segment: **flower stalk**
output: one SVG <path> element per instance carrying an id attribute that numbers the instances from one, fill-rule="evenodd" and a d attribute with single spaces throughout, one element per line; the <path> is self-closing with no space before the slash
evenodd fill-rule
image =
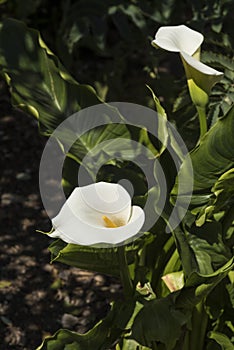
<path id="1" fill-rule="evenodd" d="M 189 346 L 188 350 L 203 350 L 204 346 L 204 339 L 205 339 L 208 320 L 208 316 L 204 308 L 204 299 L 198 303 L 194 309 L 192 319 L 192 329 L 190 333 L 190 337 Z"/>
<path id="2" fill-rule="evenodd" d="M 207 131 L 207 123 L 206 112 L 206 108 L 204 107 L 196 106 L 196 107 L 198 114 L 200 126 L 200 141 L 201 139 Z"/>
<path id="3" fill-rule="evenodd" d="M 119 246 L 117 249 L 118 258 L 119 260 L 120 272 L 120 276 L 123 288 L 124 295 L 126 300 L 131 299 L 133 295 L 133 286 L 129 271 L 127 259 L 126 255 L 125 246 Z"/>

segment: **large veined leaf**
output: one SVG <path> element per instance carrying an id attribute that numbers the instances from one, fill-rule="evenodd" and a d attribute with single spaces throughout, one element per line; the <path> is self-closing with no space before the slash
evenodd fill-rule
<path id="1" fill-rule="evenodd" d="M 151 301 L 139 312 L 134 321 L 131 338 L 135 339 L 137 341 L 142 345 L 151 347 L 152 342 L 158 341 L 166 345 L 166 350 L 171 350 L 175 347 L 176 343 L 180 336 L 182 326 L 184 326 L 188 319 L 188 314 L 184 314 L 182 310 L 176 310 L 174 307 L 172 298 L 165 298 L 163 299 L 156 299 Z"/>
<path id="2" fill-rule="evenodd" d="M 0 67 L 7 81 L 11 88 L 11 93 L 14 104 L 24 109 L 38 118 L 43 131 L 49 134 L 67 117 L 85 107 L 96 104 L 100 102 L 93 89 L 89 86 L 78 84 L 65 70 L 55 55 L 47 47 L 36 30 L 30 29 L 22 22 L 10 19 L 5 19 L 0 26 Z"/>
<path id="3" fill-rule="evenodd" d="M 189 233 L 187 233 L 187 239 L 190 246 L 196 258 L 199 268 L 199 272 L 207 274 L 214 272 L 218 268 L 223 265 L 231 258 L 232 254 L 231 250 L 224 243 L 222 237 L 222 226 L 219 222 L 211 221 L 207 222 L 201 227 L 192 226 Z"/>
<path id="4" fill-rule="evenodd" d="M 118 124 L 121 118 L 117 110 L 109 106 L 102 104 L 92 87 L 77 83 L 64 68 L 57 58 L 47 47 L 36 30 L 27 28 L 24 24 L 16 20 L 6 19 L 0 25 L 0 69 L 10 87 L 13 104 L 21 108 L 38 119 L 41 132 L 48 136 L 53 135 L 58 142 L 62 150 L 56 157 L 46 149 L 47 161 L 51 164 L 52 159 L 58 159 L 63 157 L 62 153 L 72 157 L 79 165 L 87 153 L 92 154 L 92 150 L 98 145 L 108 140 L 110 142 L 116 138 L 129 138 L 129 132 L 124 124 Z M 45 186 L 49 177 L 61 181 L 60 169 L 62 166 L 66 174 L 66 178 L 63 184 L 67 194 L 75 187 L 70 178 L 75 174 L 77 179 L 77 168 L 73 162 L 72 168 L 68 162 L 52 166 L 56 173 L 50 173 L 47 166 L 39 173 L 42 178 L 40 182 Z M 93 180 L 95 176 L 96 165 L 102 165 L 103 152 L 100 152 L 99 157 L 86 163 L 83 168 Z M 54 201 L 47 186 L 44 196 L 47 202 Z M 91 111 L 85 107 L 96 106 L 104 107 L 100 113 L 95 113 L 95 107 Z M 104 158 L 104 163 L 111 158 L 116 158 L 108 153 Z M 117 124 L 113 127 L 113 117 Z M 82 115 L 73 114 L 82 111 Z"/>
<path id="5" fill-rule="evenodd" d="M 232 107 L 225 117 L 218 120 L 201 141 L 200 145 L 195 150 L 191 152 L 191 156 L 194 172 L 194 191 L 205 190 L 211 188 L 221 174 L 222 174 L 233 166 L 234 162 L 234 107 Z"/>
<path id="6" fill-rule="evenodd" d="M 164 298 L 158 299 L 154 299 L 146 303 L 136 316 L 133 323 L 132 332 L 130 337 L 134 339 L 142 345 L 151 347 L 152 342 L 156 341 L 165 344 L 167 350 L 171 350 L 175 348 L 177 342 L 182 334 L 182 333 L 186 324 L 189 330 L 189 323 L 192 313 L 193 308 L 197 304 L 212 291 L 213 288 L 227 276 L 228 272 L 232 270 L 234 264 L 232 259 L 223 266 L 220 269 L 209 275 L 202 275 L 195 272 L 191 275 L 183 289 L 171 294 Z"/>
<path id="7" fill-rule="evenodd" d="M 95 92 L 90 86 L 78 84 L 64 68 L 57 58 L 48 48 L 39 35 L 38 31 L 28 28 L 22 23 L 16 20 L 6 19 L 0 24 L 0 68 L 10 87 L 13 103 L 31 114 L 38 119 L 41 132 L 50 136 L 58 126 L 76 112 L 83 112 L 78 120 L 74 119 L 76 123 L 67 124 L 57 131 L 55 136 L 65 153 L 80 164 L 86 154 L 91 154 L 97 145 L 102 145 L 95 161 L 88 161 L 89 173 L 94 171 L 96 164 L 102 165 L 102 159 L 111 159 L 110 149 L 118 153 L 123 159 L 126 153 L 128 160 L 132 153 L 134 160 L 135 151 L 131 145 L 129 151 L 117 138 L 130 139 L 130 133 L 125 124 L 119 124 L 123 120 L 116 108 L 102 104 Z M 167 134 L 166 121 L 162 120 L 159 124 L 158 131 L 165 141 L 166 146 L 168 136 Z M 143 139 L 136 140 L 148 146 L 150 142 L 147 132 Z M 92 110 L 84 108 L 98 105 L 104 108 L 96 113 Z M 68 168 L 66 175 L 67 187 L 71 189 L 69 176 L 73 171 Z M 140 137 L 144 134 L 142 129 Z M 102 144 L 108 140 L 108 144 Z M 164 134 L 161 135 L 161 128 Z"/>
<path id="8" fill-rule="evenodd" d="M 118 256 L 117 252 L 117 248 L 111 248 L 91 247 L 72 244 L 67 244 L 60 240 L 55 240 L 49 247 L 52 256 L 51 257 L 52 262 L 57 261 L 73 266 L 89 270 L 112 275 L 119 276 L 120 272 Z M 126 253 L 128 264 L 133 264 L 136 252 L 136 250 L 140 247 L 137 245 L 126 246 Z"/>
<path id="9" fill-rule="evenodd" d="M 16 20 L 6 19 L 0 25 L 0 67 L 3 74 L 11 89 L 12 100 L 15 105 L 25 110 L 38 119 L 41 132 L 47 135 L 52 134 L 55 129 L 65 120 L 73 114 L 90 106 L 96 105 L 101 103 L 93 88 L 89 86 L 80 84 L 74 80 L 70 74 L 66 71 L 57 58 L 48 48 L 39 35 L 38 31 L 28 28 L 22 23 Z M 118 125 L 114 128 L 110 123 L 98 128 L 93 118 L 98 118 L 101 116 L 91 115 L 87 112 L 79 121 L 78 128 L 89 130 L 84 135 L 77 140 L 79 136 L 79 130 L 75 130 L 77 126 L 66 124 L 60 132 L 57 132 L 56 137 L 64 146 L 68 145 L 66 151 L 73 145 L 70 151 L 74 158 L 79 162 L 85 154 L 97 144 L 115 137 L 128 137 L 128 133 L 124 125 Z M 116 116 L 118 113 L 111 108 L 106 107 L 105 112 L 109 111 Z M 102 120 L 108 118 L 108 116 L 102 116 Z"/>
<path id="10" fill-rule="evenodd" d="M 205 304 L 205 308 L 207 313 L 212 320 L 214 322 L 218 324 L 218 327 L 214 327 L 216 331 L 224 333 L 229 336 L 233 333 L 232 325 L 234 313 L 234 306 L 233 302 L 234 298 L 234 284 L 230 282 L 228 275 L 226 278 L 213 289 L 206 299 Z"/>
<path id="11" fill-rule="evenodd" d="M 188 226 L 184 225 L 184 232 L 179 227 L 174 230 L 174 236 L 177 244 L 177 248 L 179 253 L 186 279 L 190 277 L 194 272 L 202 275 L 208 275 L 213 273 L 228 262 L 232 255 L 231 249 L 225 245 L 222 236 L 222 225 L 218 222 L 214 221 L 205 223 L 202 227 L 197 227 L 194 223 L 195 218 L 192 215 L 191 218 L 186 220 L 191 220 L 191 224 Z"/>
<path id="12" fill-rule="evenodd" d="M 186 287 L 197 286 L 199 286 L 196 294 L 198 297 L 202 295 L 208 294 L 225 276 L 233 269 L 234 265 L 234 258 L 231 258 L 227 263 L 212 273 L 210 274 L 203 274 L 196 271 L 193 272 L 189 277 L 186 282 Z"/>
<path id="13" fill-rule="evenodd" d="M 213 214 L 226 209 L 232 206 L 234 201 L 234 169 L 232 168 L 220 176 L 220 177 L 215 183 L 211 190 L 212 194 L 208 203 L 205 207 L 203 207 L 199 214 L 198 218 L 196 222 L 197 226 L 202 226 L 206 220 L 212 218 Z"/>
<path id="14" fill-rule="evenodd" d="M 112 344 L 115 341 L 120 337 L 123 332 L 134 309 L 134 302 L 130 302 L 124 303 L 116 302 L 113 306 L 107 317 L 103 320 L 99 322 L 96 326 L 88 332 L 84 334 L 80 334 L 63 329 L 62 329 L 57 332 L 52 336 L 46 338 L 41 345 L 36 350 L 107 350 Z"/>
<path id="15" fill-rule="evenodd" d="M 193 167 L 194 187 L 193 185 L 194 192 L 201 192 L 204 196 L 208 193 L 210 193 L 210 189 L 222 174 L 232 168 L 234 163 L 234 105 L 224 117 L 219 119 L 204 136 L 201 140 L 200 144 L 193 150 L 192 150 L 190 155 Z M 176 183 L 174 189 L 173 187 L 172 195 L 177 194 L 178 184 Z M 181 172 L 186 171 L 185 165 L 182 165 Z M 201 198 L 198 200 L 209 199 L 208 197 Z M 185 187 L 186 185 L 186 177 L 185 179 Z"/>

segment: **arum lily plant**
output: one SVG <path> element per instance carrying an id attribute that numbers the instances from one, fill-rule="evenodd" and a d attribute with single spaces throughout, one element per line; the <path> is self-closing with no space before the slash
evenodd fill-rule
<path id="1" fill-rule="evenodd" d="M 161 48 L 168 51 L 179 53 L 183 63 L 187 79 L 188 86 L 191 98 L 197 109 L 200 123 L 200 138 L 207 132 L 206 107 L 209 100 L 209 96 L 212 86 L 222 79 L 223 73 L 216 70 L 200 62 L 200 49 L 204 38 L 202 34 L 189 28 L 184 25 L 179 25 L 177 26 L 161 27 L 156 33 L 155 38 L 151 44 L 157 48 Z"/>
<path id="2" fill-rule="evenodd" d="M 56 217 L 52 218 L 53 231 L 47 235 L 52 241 L 49 247 L 52 262 L 56 261 L 79 268 L 109 275 L 119 279 L 123 286 L 124 296 L 115 296 L 106 316 L 85 334 L 78 334 L 75 329 L 60 329 L 53 335 L 47 336 L 37 350 L 67 349 L 76 350 L 157 350 L 194 350 L 233 349 L 234 261 L 233 254 L 234 232 L 234 154 L 234 105 L 206 132 L 205 110 L 212 85 L 220 79 L 222 74 L 199 62 L 200 47 L 203 40 L 202 35 L 184 26 L 159 28 L 153 44 L 167 50 L 180 53 L 185 69 L 191 96 L 198 110 L 201 128 L 201 135 L 205 134 L 199 144 L 184 157 L 184 149 L 176 138 L 176 129 L 169 128 L 166 114 L 157 97 L 153 95 L 158 115 L 152 109 L 153 125 L 145 123 L 145 116 L 142 112 L 141 124 L 133 126 L 124 121 L 124 109 L 118 108 L 115 124 L 110 122 L 117 108 L 105 109 L 105 124 L 90 129 L 83 134 L 77 134 L 77 139 L 68 150 L 67 142 L 71 134 L 66 128 L 54 137 L 54 131 L 65 121 L 73 127 L 70 117 L 83 108 L 86 113 L 76 120 L 74 131 L 84 124 L 92 127 L 94 119 L 100 117 L 99 113 L 89 113 L 91 107 L 92 112 L 100 101 L 93 88 L 77 83 L 42 41 L 38 32 L 30 29 L 18 21 L 7 19 L 0 25 L 0 66 L 2 75 L 6 80 L 15 103 L 38 119 L 41 131 L 59 144 L 64 162 L 60 174 L 64 174 L 61 189 L 68 198 Z M 96 183 L 78 188 L 77 173 L 87 153 L 96 155 L 93 164 L 100 160 L 101 166 L 97 173 L 92 174 Z M 189 156 L 193 165 L 192 199 L 184 217 L 179 215 L 189 193 L 180 189 L 178 178 L 183 169 L 183 185 L 191 174 L 186 166 Z M 145 166 L 141 167 L 135 161 L 136 150 L 130 147 L 137 144 L 152 150 L 146 164 L 151 176 L 146 175 Z M 118 182 L 121 177 L 130 181 L 134 190 L 132 198 Z M 179 221 L 168 231 L 170 215 L 175 210 Z M 123 137 L 131 141 L 128 149 L 120 144 Z M 153 218 L 151 227 L 146 226 L 148 217 Z M 162 192 L 165 192 L 165 201 L 159 205 Z M 97 147 L 100 153 L 92 152 Z M 117 151 L 113 157 L 113 147 Z M 149 134 L 156 128 L 155 134 Z M 111 144 L 111 152 L 107 145 Z"/>

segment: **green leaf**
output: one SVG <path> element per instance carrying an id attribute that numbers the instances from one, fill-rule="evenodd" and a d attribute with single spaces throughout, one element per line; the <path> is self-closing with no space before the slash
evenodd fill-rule
<path id="1" fill-rule="evenodd" d="M 233 313 L 232 294 L 234 293 L 233 284 L 228 284 L 229 280 L 227 276 L 226 278 L 213 289 L 206 299 L 205 303 L 205 307 L 206 311 L 209 315 L 209 316 L 213 321 L 218 320 L 220 328 L 215 330 L 222 331 L 223 324 L 227 321 L 231 321 L 233 318 Z"/>
<path id="2" fill-rule="evenodd" d="M 167 119 L 167 116 L 165 110 L 162 106 L 158 98 L 155 94 L 153 90 L 152 90 L 150 86 L 146 85 L 147 87 L 150 91 L 152 95 L 155 105 L 157 111 L 159 115 Z"/>
<path id="3" fill-rule="evenodd" d="M 218 269 L 212 273 L 208 274 L 203 274 L 196 271 L 192 272 L 188 279 L 186 281 L 185 286 L 187 287 L 198 286 L 198 289 L 196 290 L 196 294 L 199 298 L 202 294 L 206 295 L 220 282 L 227 276 L 228 272 L 232 270 L 234 266 L 234 258 L 231 258 L 228 262 Z"/>
<path id="4" fill-rule="evenodd" d="M 217 332 L 213 331 L 208 334 L 209 338 L 214 340 L 215 342 L 219 344 L 221 349 L 224 350 L 234 350 L 234 346 L 232 342 L 230 340 L 226 335 L 219 332 Z"/>
<path id="5" fill-rule="evenodd" d="M 233 73 L 234 71 L 234 67 L 232 58 L 229 58 L 228 56 L 221 53 L 217 53 L 210 51 L 203 51 L 202 54 L 202 61 L 207 64 L 215 65 L 222 69 L 226 69 L 229 71 Z M 233 77 L 234 79 L 234 76 Z"/>
<path id="6" fill-rule="evenodd" d="M 200 146 L 194 150 L 191 154 L 194 170 L 194 190 L 201 190 L 209 188 L 213 185 L 220 175 L 232 167 L 234 163 L 234 155 L 233 151 L 234 147 L 234 107 L 232 107 L 226 116 L 222 119 L 218 120 L 214 126 L 210 130 L 201 141 Z"/>
<path id="7" fill-rule="evenodd" d="M 214 202 L 216 212 L 223 208 L 224 204 L 231 203 L 231 200 L 234 201 L 234 168 L 232 168 L 221 176 L 215 184 L 212 189 L 212 191 L 216 197 L 215 204 Z"/>
<path id="8" fill-rule="evenodd" d="M 169 134 L 169 130 L 167 126 L 167 115 L 165 110 L 161 104 L 158 98 L 153 91 L 150 86 L 146 85 L 147 87 L 150 91 L 152 95 L 155 105 L 156 110 L 158 114 L 158 136 L 159 134 L 161 138 L 163 134 L 163 139 L 161 140 L 162 144 L 161 151 L 160 149 L 160 154 L 164 153 L 163 152 L 167 147 L 168 143 L 172 142 L 173 146 L 177 146 L 177 145 L 171 132 Z M 178 147 L 174 149 L 174 150 L 178 150 Z"/>
<path id="9" fill-rule="evenodd" d="M 201 227 L 192 226 L 187 234 L 187 239 L 188 243 L 192 250 L 196 258 L 198 266 L 198 271 L 203 274 L 209 274 L 213 272 L 218 268 L 223 265 L 231 258 L 232 254 L 230 249 L 224 243 L 222 237 L 222 226 L 219 222 L 213 221 L 211 222 L 207 222 Z"/>
<path id="10" fill-rule="evenodd" d="M 163 281 L 171 292 L 173 292 L 182 289 L 184 285 L 184 276 L 183 271 L 177 271 L 179 272 L 175 272 L 169 273 L 163 276 L 162 279 Z"/>
<path id="11" fill-rule="evenodd" d="M 51 135 L 56 128 L 65 120 L 73 114 L 87 107 L 100 104 L 101 100 L 97 96 L 93 88 L 89 86 L 80 84 L 73 79 L 60 63 L 58 59 L 48 48 L 39 35 L 38 31 L 28 28 L 22 23 L 16 20 L 6 19 L 0 24 L 0 66 L 4 76 L 10 87 L 13 102 L 16 106 L 25 110 L 38 119 L 41 132 L 46 135 Z M 113 126 L 110 122 L 106 125 L 95 127 L 97 118 L 107 121 L 109 120 L 108 113 L 113 114 L 117 117 L 116 121 L 120 121 L 120 117 L 118 113 L 115 109 L 105 105 L 106 109 L 102 116 L 88 113 L 82 114 L 82 119 L 79 121 L 78 130 L 74 130 L 74 126 L 68 126 L 55 135 L 58 140 L 61 147 L 69 150 L 69 156 L 73 158 L 76 162 L 80 163 L 84 156 L 98 144 L 104 141 L 119 137 L 125 137 L 129 138 L 129 133 L 123 124 Z M 90 130 L 80 137 L 79 130 L 86 130 Z M 94 162 L 89 162 L 90 167 L 94 166 Z"/>
<path id="12" fill-rule="evenodd" d="M 52 336 L 46 337 L 42 344 L 36 349 L 39 350 L 104 350 L 110 347 L 124 332 L 129 319 L 130 318 L 135 306 L 134 302 L 129 302 L 127 303 L 115 302 L 111 310 L 105 319 L 101 321 L 96 325 L 88 332 L 84 334 L 80 334 L 63 329 L 62 329 L 57 332 Z"/>
<path id="13" fill-rule="evenodd" d="M 56 240 L 48 247 L 52 255 L 51 262 L 58 261 L 65 264 L 89 270 L 112 275 L 119 276 L 119 262 L 117 252 L 117 248 L 98 248 L 78 245 L 72 244 L 67 244 L 60 240 Z M 133 245 L 125 248 L 127 256 L 128 264 L 134 263 L 135 254 L 138 247 Z"/>
<path id="14" fill-rule="evenodd" d="M 165 344 L 167 350 L 173 350 L 177 342 L 184 331 L 185 327 L 189 328 L 193 308 L 211 292 L 215 286 L 221 282 L 233 268 L 234 265 L 233 258 L 222 267 L 210 275 L 203 275 L 196 272 L 192 273 L 186 282 L 185 287 L 181 290 L 168 295 L 167 297 L 159 299 L 154 299 L 145 303 L 143 308 L 139 312 L 135 318 L 133 324 L 131 337 L 142 345 L 150 347 L 152 343 L 156 341 Z"/>
<path id="15" fill-rule="evenodd" d="M 214 125 L 204 136 L 201 140 L 200 145 L 191 152 L 191 158 L 193 166 L 194 176 L 194 191 L 206 191 L 210 189 L 221 175 L 228 170 L 234 165 L 234 151 L 233 153 L 234 145 L 234 105 L 226 115 L 226 116 L 218 120 Z"/>
<path id="16" fill-rule="evenodd" d="M 177 247 L 178 252 L 180 256 L 181 261 L 185 277 L 185 279 L 194 271 L 198 271 L 198 264 L 195 256 L 193 253 L 192 248 L 189 244 L 188 237 L 180 228 L 181 227 L 177 227 L 174 231 L 173 233 Z"/>
<path id="17" fill-rule="evenodd" d="M 136 317 L 133 324 L 131 337 L 141 344 L 145 346 L 151 347 L 152 342 L 158 341 L 166 345 L 166 350 L 171 350 L 175 347 L 176 343 L 179 338 L 181 333 L 181 329 L 187 322 L 188 318 L 188 314 L 184 313 L 183 310 L 176 309 L 174 303 L 173 298 L 169 297 L 161 299 L 155 299 L 147 303 L 140 311 Z"/>
<path id="18" fill-rule="evenodd" d="M 94 91 L 90 86 L 78 84 L 65 70 L 55 55 L 50 51 L 41 38 L 38 31 L 27 28 L 23 22 L 10 19 L 5 19 L 0 26 L 0 67 L 7 81 L 11 88 L 13 103 L 38 118 L 41 128 L 44 133 L 49 134 L 67 117 L 83 108 L 96 104 L 100 102 Z"/>
<path id="19" fill-rule="evenodd" d="M 211 190 L 213 194 L 210 199 L 207 205 L 202 208 L 196 221 L 197 226 L 202 226 L 206 220 L 212 218 L 213 215 L 218 212 L 224 210 L 228 208 L 233 205 L 234 199 L 234 167 L 226 172 L 222 175 L 220 177 L 215 183 Z"/>
<path id="20" fill-rule="evenodd" d="M 117 350 L 151 350 L 151 348 L 140 345 L 139 343 L 134 340 L 130 339 L 122 339 L 124 340 L 120 343 L 122 344 L 117 344 L 116 349 Z"/>

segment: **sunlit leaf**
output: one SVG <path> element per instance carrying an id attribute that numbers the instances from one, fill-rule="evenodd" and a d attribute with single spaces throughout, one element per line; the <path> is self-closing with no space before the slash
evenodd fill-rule
<path id="1" fill-rule="evenodd" d="M 139 343 L 134 340 L 130 339 L 122 339 L 124 340 L 120 343 L 122 344 L 117 344 L 116 349 L 117 350 L 151 350 L 151 348 L 140 345 Z"/>
<path id="2" fill-rule="evenodd" d="M 214 341 L 220 345 L 220 349 L 225 350 L 232 350 L 234 349 L 234 345 L 233 344 L 228 337 L 224 334 L 217 332 L 213 331 L 209 333 L 209 338 L 214 340 Z"/>
<path id="3" fill-rule="evenodd" d="M 213 215 L 218 212 L 226 209 L 233 205 L 234 199 L 234 169 L 232 168 L 220 176 L 218 180 L 215 183 L 211 190 L 212 195 L 209 201 L 206 206 L 204 206 L 200 212 L 196 222 L 197 226 L 202 226 L 206 220 L 212 218 Z"/>
<path id="4" fill-rule="evenodd" d="M 227 114 L 227 115 L 217 121 L 214 125 L 206 134 L 202 139 L 198 147 L 195 148 L 190 154 L 193 166 L 194 178 L 194 191 L 207 191 L 211 188 L 221 175 L 232 167 L 234 163 L 234 151 L 233 153 L 234 145 L 234 107 L 232 107 Z M 176 186 L 172 192 L 176 191 Z"/>

